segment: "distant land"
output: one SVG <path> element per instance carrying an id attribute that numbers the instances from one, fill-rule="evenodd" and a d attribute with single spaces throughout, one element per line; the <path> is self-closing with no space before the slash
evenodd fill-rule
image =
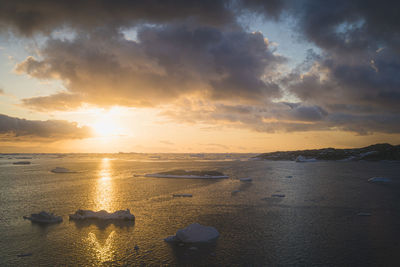
<path id="1" fill-rule="evenodd" d="M 255 156 L 254 159 L 274 160 L 285 160 L 303 162 L 321 160 L 342 160 L 349 161 L 366 160 L 370 161 L 389 160 L 400 160 L 400 145 L 395 146 L 390 144 L 385 143 L 383 144 L 376 144 L 361 148 L 345 149 L 341 149 L 329 148 L 308 150 L 286 151 L 280 151 L 268 153 L 265 153 Z"/>

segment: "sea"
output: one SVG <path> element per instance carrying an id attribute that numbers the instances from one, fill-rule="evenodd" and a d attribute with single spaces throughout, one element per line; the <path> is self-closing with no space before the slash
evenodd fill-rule
<path id="1" fill-rule="evenodd" d="M 254 160 L 255 154 L 158 154 L 119 153 L 113 154 L 0 154 L 0 266 L 400 266 L 400 162 L 381 161 L 377 162 L 358 161 L 354 162 L 323 161 L 317 162 L 272 161 Z M 179 230 L 195 222 L 216 228 L 221 235 L 215 242 L 201 244 L 166 243 L 163 238 L 173 235 Z M 135 222 L 94 220 L 78 222 L 69 219 L 69 215 L 80 209 L 114 211 L 128 208 L 136 217 Z M 150 178 L 143 175 L 177 169 L 190 170 L 216 170 L 228 175 L 227 179 Z M 64 221 L 58 224 L 42 225 L 33 223 L 23 217 L 43 210 L 62 216 Z M 393 182 L 386 184 L 375 184 L 367 181 L 373 177 L 389 177 Z M 76 173 L 51 173 L 55 167 L 68 168 Z M 30 161 L 31 165 L 13 165 L 18 161 Z M 191 194 L 193 197 L 174 197 L 173 194 Z M 252 182 L 242 182 L 239 178 L 251 178 Z"/>

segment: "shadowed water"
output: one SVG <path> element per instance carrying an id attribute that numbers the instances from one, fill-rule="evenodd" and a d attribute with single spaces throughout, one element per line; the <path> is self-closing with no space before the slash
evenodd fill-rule
<path id="1" fill-rule="evenodd" d="M 380 265 L 393 266 L 400 250 L 400 197 L 399 182 L 400 162 L 316 162 L 308 163 L 257 161 L 247 161 L 250 155 L 202 155 L 165 154 L 157 155 L 133 154 L 114 154 L 102 155 L 74 154 L 70 155 L 30 155 L 32 164 L 23 166 L 13 165 L 15 155 L 5 155 L 0 160 L 0 262 L 1 266 L 112 265 L 227 265 L 274 266 L 278 265 L 309 266 L 373 266 Z M 215 243 L 203 245 L 188 245 L 182 246 L 165 243 L 162 239 L 194 222 L 216 227 L 221 235 Z M 81 222 L 69 221 L 68 215 L 79 209 L 85 209 L 114 211 L 128 208 L 136 217 L 135 223 L 87 221 Z M 217 170 L 229 175 L 230 179 L 212 180 L 145 178 L 141 174 L 172 170 L 173 169 L 198 170 Z M 47 226 L 34 224 L 21 217 L 43 210 L 50 211 L 63 216 L 63 223 Z M 368 179 L 375 176 L 381 176 L 393 179 L 394 183 L 390 185 L 380 185 L 368 183 Z M 65 167 L 78 173 L 55 174 L 49 171 L 57 166 Z M 174 198 L 172 194 L 193 194 L 192 198 Z M 238 181 L 244 177 L 250 177 L 254 180 L 250 183 Z M 361 212 L 371 213 L 371 216 L 356 216 Z M 16 255 L 29 253 L 33 254 L 22 258 Z M 275 193 L 285 197 L 272 197 Z"/>

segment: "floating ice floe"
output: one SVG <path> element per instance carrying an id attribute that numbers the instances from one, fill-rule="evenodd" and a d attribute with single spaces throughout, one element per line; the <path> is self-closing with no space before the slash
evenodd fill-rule
<path id="1" fill-rule="evenodd" d="M 14 165 L 28 165 L 32 163 L 29 161 L 19 161 L 17 162 L 13 162 Z"/>
<path id="2" fill-rule="evenodd" d="M 315 162 L 318 160 L 314 158 L 307 158 L 303 156 L 299 155 L 301 156 L 299 156 L 296 158 L 296 162 Z"/>
<path id="3" fill-rule="evenodd" d="M 62 217 L 61 216 L 57 216 L 52 213 L 48 213 L 44 211 L 41 212 L 36 214 L 31 214 L 31 216 L 23 216 L 23 218 L 31 221 L 37 223 L 45 223 L 43 224 L 52 223 L 59 223 L 63 221 Z"/>
<path id="4" fill-rule="evenodd" d="M 390 183 L 392 180 L 390 178 L 380 177 L 375 177 L 368 179 L 368 182 L 375 183 L 383 183 L 381 184 Z"/>
<path id="5" fill-rule="evenodd" d="M 219 233 L 214 227 L 208 226 L 204 226 L 198 223 L 194 223 L 190 225 L 183 229 L 178 230 L 174 236 L 170 236 L 164 239 L 167 242 L 172 242 L 193 243 L 197 243 L 210 242 L 215 240 L 219 237 Z"/>
<path id="6" fill-rule="evenodd" d="M 193 171 L 177 170 L 173 170 L 171 171 L 163 172 L 150 174 L 146 174 L 144 175 L 145 177 L 166 178 L 177 178 L 196 179 L 218 179 L 227 178 L 229 177 L 220 172 L 216 171 Z"/>
<path id="7" fill-rule="evenodd" d="M 285 197 L 285 194 L 273 194 L 270 196 L 275 197 Z"/>
<path id="8" fill-rule="evenodd" d="M 88 219 L 109 220 L 131 220 L 131 221 L 135 220 L 135 215 L 131 214 L 129 209 L 125 210 L 120 210 L 113 212 L 115 213 L 110 213 L 104 210 L 98 211 L 97 212 L 90 210 L 79 210 L 74 213 L 76 214 L 70 214 L 69 217 L 72 220 L 83 220 Z"/>
<path id="9" fill-rule="evenodd" d="M 173 197 L 192 197 L 192 194 L 173 194 Z"/>
<path id="10" fill-rule="evenodd" d="M 56 173 L 75 173 L 75 172 L 70 170 L 66 168 L 60 167 L 56 167 L 56 168 L 51 170 L 51 172 Z"/>
<path id="11" fill-rule="evenodd" d="M 252 178 L 240 178 L 239 180 L 242 182 L 252 182 Z"/>

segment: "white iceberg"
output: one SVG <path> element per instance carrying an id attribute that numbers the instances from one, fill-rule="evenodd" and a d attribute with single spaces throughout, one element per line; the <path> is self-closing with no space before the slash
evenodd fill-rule
<path id="1" fill-rule="evenodd" d="M 307 158 L 303 156 L 299 155 L 301 156 L 299 156 L 296 158 L 296 162 L 315 162 L 318 160 L 314 158 Z"/>
<path id="2" fill-rule="evenodd" d="M 252 178 L 240 178 L 239 180 L 243 182 L 252 182 Z"/>
<path id="3" fill-rule="evenodd" d="M 383 183 L 381 184 L 390 183 L 392 180 L 390 178 L 380 177 L 375 177 L 368 179 L 368 182 L 375 183 Z"/>
<path id="4" fill-rule="evenodd" d="M 31 216 L 23 216 L 23 218 L 31 221 L 37 223 L 58 223 L 63 221 L 62 217 L 61 216 L 57 216 L 52 213 L 48 213 L 44 211 L 41 212 L 36 214 L 31 214 Z"/>
<path id="5" fill-rule="evenodd" d="M 51 172 L 56 173 L 75 173 L 75 172 L 70 170 L 66 168 L 60 167 L 56 167 L 56 168 L 51 170 Z"/>
<path id="6" fill-rule="evenodd" d="M 210 242 L 215 240 L 219 237 L 219 233 L 214 227 L 208 226 L 204 226 L 198 223 L 194 223 L 190 225 L 183 229 L 178 230 L 174 236 L 170 236 L 164 239 L 167 242 L 172 242 L 193 243 L 197 243 Z"/>
<path id="7" fill-rule="evenodd" d="M 72 220 L 83 220 L 88 219 L 109 220 L 131 220 L 131 221 L 135 220 L 135 215 L 131 214 L 129 209 L 125 210 L 120 210 L 113 212 L 115 213 L 110 213 L 104 210 L 98 211 L 97 212 L 90 210 L 80 210 L 79 208 L 79 210 L 74 213 L 76 214 L 70 214 L 69 217 Z"/>

